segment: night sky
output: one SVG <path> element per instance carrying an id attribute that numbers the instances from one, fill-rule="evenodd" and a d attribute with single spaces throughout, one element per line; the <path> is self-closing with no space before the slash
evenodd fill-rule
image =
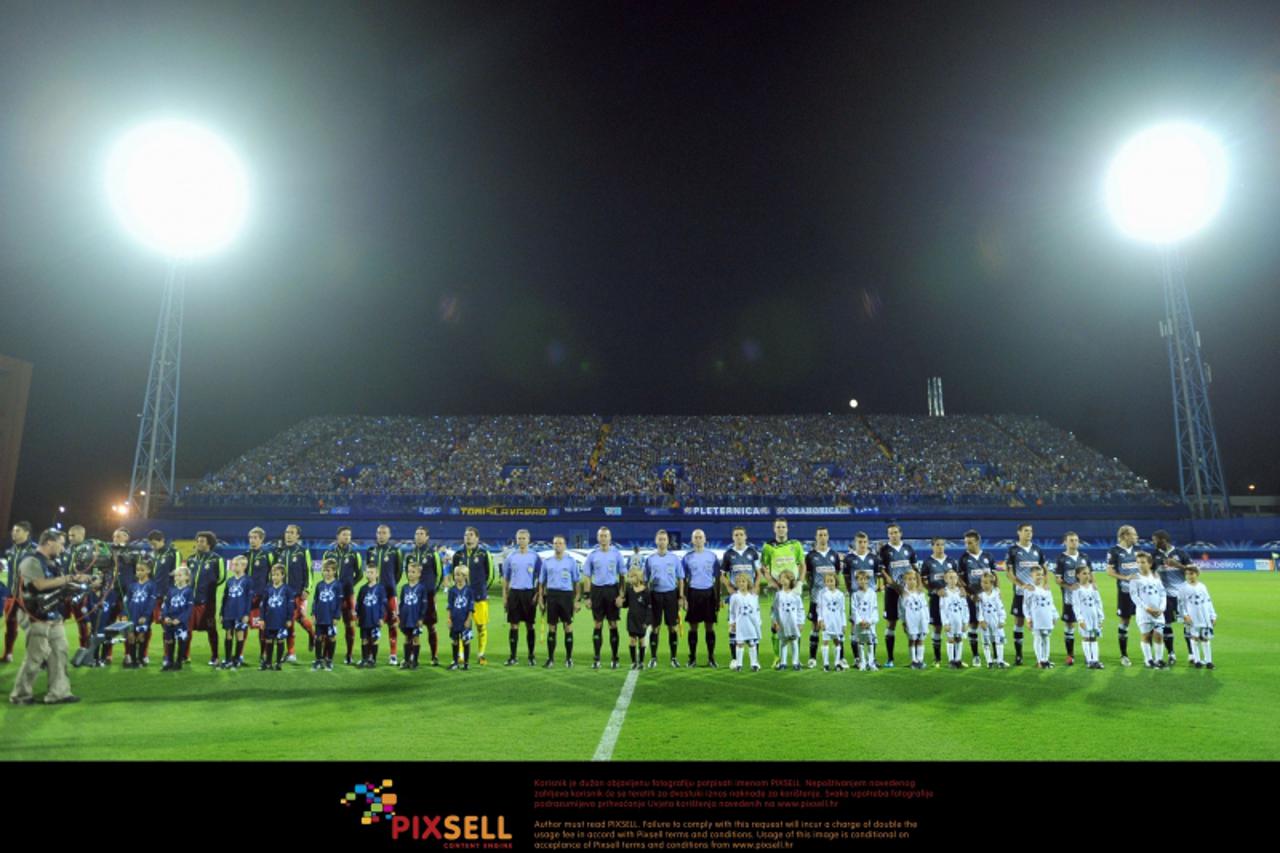
<path id="1" fill-rule="evenodd" d="M 1184 247 L 1193 309 L 1215 380 L 1211 393 L 1229 489 L 1280 492 L 1275 366 L 1280 363 L 1280 6 L 1269 4 L 1000 4 L 636 3 L 4 3 L 0 42 L 0 352 L 35 363 L 13 516 L 46 524 L 58 502 L 90 521 L 126 493 L 166 263 L 123 234 L 106 205 L 101 178 L 110 141 L 137 120 L 175 113 L 216 127 L 249 163 L 255 204 L 245 234 L 224 254 L 189 266 L 178 477 L 198 477 L 305 417 L 325 413 L 769 413 L 841 411 L 856 396 L 866 412 L 926 413 L 925 378 L 942 375 L 948 413 L 1037 413 L 1169 489 L 1177 486 L 1158 252 L 1119 237 L 1101 203 L 1107 161 L 1128 135 L 1160 119 L 1188 118 L 1214 129 L 1227 144 L 1233 173 L 1223 213 Z"/>

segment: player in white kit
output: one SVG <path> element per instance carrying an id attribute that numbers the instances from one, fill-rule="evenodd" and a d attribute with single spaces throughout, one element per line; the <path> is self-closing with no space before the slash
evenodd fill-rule
<path id="1" fill-rule="evenodd" d="M 928 597 L 923 586 L 919 573 L 913 569 L 904 574 L 903 587 L 899 594 L 900 610 L 908 637 L 911 654 L 911 669 L 925 669 L 924 654 L 924 641 L 929 629 L 929 610 Z"/>
<path id="2" fill-rule="evenodd" d="M 1136 555 L 1138 563 L 1138 575 L 1129 581 L 1129 593 L 1135 609 L 1146 668 L 1165 669 L 1163 634 L 1166 592 L 1163 584 L 1154 571 L 1152 557 L 1143 551 Z"/>
<path id="3" fill-rule="evenodd" d="M 1050 658 L 1052 630 L 1058 618 L 1058 614 L 1052 593 L 1047 586 L 1045 569 L 1037 565 L 1032 571 L 1033 587 L 1024 593 L 1024 605 L 1027 616 L 1028 626 L 1033 633 L 1034 647 L 1040 669 L 1054 668 Z"/>
<path id="4" fill-rule="evenodd" d="M 1074 609 L 1085 655 L 1087 669 L 1102 669 L 1103 665 L 1099 659 L 1098 643 L 1104 618 L 1104 610 L 1100 593 L 1094 582 L 1091 567 L 1083 566 L 1076 570 L 1077 587 L 1072 593 Z"/>
<path id="5" fill-rule="evenodd" d="M 874 584 L 869 573 L 859 572 L 856 576 L 857 589 L 851 593 L 850 600 L 852 631 L 858 650 L 858 659 L 857 666 L 860 671 L 876 671 L 877 667 L 875 659 L 876 629 L 879 616 L 878 601 Z"/>
<path id="6" fill-rule="evenodd" d="M 836 652 L 835 670 L 848 669 L 843 657 L 844 638 L 847 619 L 846 614 L 846 603 L 844 593 L 838 589 L 836 573 L 830 573 L 825 576 L 825 588 L 819 591 L 819 595 L 817 612 L 821 634 L 823 671 L 831 671 L 833 666 L 829 663 L 831 646 L 834 644 Z"/>
<path id="7" fill-rule="evenodd" d="M 1193 642 L 1192 663 L 1197 668 L 1215 669 L 1210 646 L 1216 623 L 1216 613 L 1207 587 L 1199 581 L 1200 573 L 1199 568 L 1189 564 L 1185 570 L 1186 582 L 1179 592 L 1179 609 L 1182 614 L 1185 625 L 1189 626 Z"/>
<path id="8" fill-rule="evenodd" d="M 995 582 L 997 577 L 989 572 L 983 575 L 981 581 L 981 590 L 978 595 L 977 612 L 979 619 L 979 626 L 987 668 L 1008 668 L 1008 664 L 1004 661 L 1004 626 L 1006 615 L 1003 600 Z"/>
<path id="9" fill-rule="evenodd" d="M 736 668 L 740 671 L 742 667 L 742 657 L 744 648 L 750 648 L 751 672 L 761 671 L 758 659 L 758 645 L 761 634 L 761 626 L 759 596 L 751 588 L 748 576 L 744 573 L 737 576 L 737 591 L 730 599 L 729 612 L 730 627 L 735 633 L 737 646 L 735 650 Z"/>
<path id="10" fill-rule="evenodd" d="M 778 575 L 779 589 L 775 594 L 773 608 L 774 621 L 773 626 L 774 633 L 778 636 L 781 648 L 780 657 L 775 664 L 775 670 L 787 669 L 789 659 L 792 670 L 803 669 L 799 661 L 800 647 L 799 643 L 805 615 L 803 600 L 799 592 L 795 587 L 795 573 L 789 569 L 785 569 Z"/>

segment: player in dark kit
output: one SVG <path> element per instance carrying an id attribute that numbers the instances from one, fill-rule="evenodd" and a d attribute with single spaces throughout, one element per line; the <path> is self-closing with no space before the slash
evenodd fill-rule
<path id="1" fill-rule="evenodd" d="M 617 670 L 619 641 L 618 624 L 620 613 L 617 603 L 620 582 L 626 572 L 626 562 L 620 550 L 612 544 L 610 529 L 601 526 L 597 534 L 598 547 L 588 554 L 583 566 L 585 585 L 593 615 L 594 625 L 593 636 L 594 654 L 593 669 L 599 669 L 603 642 L 602 633 L 604 621 L 609 624 L 612 659 L 611 667 Z"/>
<path id="2" fill-rule="evenodd" d="M 820 525 L 815 532 L 815 546 L 805 556 L 805 576 L 808 580 L 810 602 L 807 616 L 811 625 L 809 667 L 815 667 L 820 634 L 818 627 L 819 615 L 817 609 L 817 599 L 825 587 L 825 579 L 827 574 L 834 574 L 839 578 L 841 571 L 841 562 L 840 555 L 829 547 L 829 529 Z M 837 651 L 838 657 L 843 660 L 843 638 L 840 638 Z"/>
<path id="3" fill-rule="evenodd" d="M 1067 532 L 1064 536 L 1065 551 L 1057 559 L 1054 572 L 1063 594 L 1062 621 L 1064 625 L 1064 636 L 1066 652 L 1065 664 L 1071 667 L 1074 663 L 1075 629 L 1077 622 L 1074 606 L 1073 592 L 1079 587 L 1077 576 L 1079 569 L 1091 566 L 1088 557 L 1078 551 L 1079 537 L 1075 532 Z"/>
<path id="4" fill-rule="evenodd" d="M 946 576 L 948 572 L 955 571 L 959 574 L 957 562 L 945 555 L 946 540 L 941 537 L 935 537 L 931 540 L 932 554 L 922 561 L 922 577 L 928 591 L 929 614 L 932 631 L 932 642 L 935 661 L 935 667 L 940 667 L 941 657 L 941 635 L 942 621 L 939 597 L 946 588 Z M 964 666 L 963 661 L 957 660 L 952 662 Z"/>
<path id="5" fill-rule="evenodd" d="M 196 534 L 195 552 L 186 564 L 190 574 L 193 600 L 190 629 L 192 634 L 202 631 L 207 632 L 210 648 L 210 666 L 218 666 L 220 662 L 219 656 L 217 623 L 215 617 L 217 587 L 223 583 L 225 578 L 225 560 L 216 553 L 217 538 L 212 531 L 202 531 Z M 185 644 L 185 660 L 189 660 L 191 643 L 189 639 Z"/>
<path id="6" fill-rule="evenodd" d="M 438 666 L 438 647 L 436 603 L 434 597 L 438 589 L 442 588 L 444 581 L 440 558 L 430 544 L 430 533 L 424 525 L 416 528 L 413 548 L 406 553 L 406 560 L 415 560 L 419 563 L 425 598 L 423 602 L 423 624 L 427 634 L 432 666 Z M 418 659 L 415 651 L 415 668 Z"/>
<path id="7" fill-rule="evenodd" d="M 139 555 L 130 545 L 130 533 L 126 528 L 120 527 L 113 532 L 113 540 L 110 550 L 114 563 L 114 589 L 108 601 L 104 617 L 108 622 L 113 621 L 124 614 L 128 593 L 136 579 L 136 567 Z M 131 651 L 126 650 L 124 657 L 125 664 L 133 664 Z M 111 657 L 111 645 L 106 646 L 106 658 L 109 664 Z"/>
<path id="8" fill-rule="evenodd" d="M 1120 621 L 1117 633 L 1122 666 L 1131 666 L 1131 661 L 1127 654 L 1129 623 L 1136 612 L 1136 608 L 1129 593 L 1129 582 L 1139 574 L 1137 545 L 1138 537 L 1136 529 L 1129 525 L 1119 527 L 1117 535 L 1118 543 L 1109 550 L 1107 562 L 1107 574 L 1117 580 L 1117 615 Z"/>
<path id="9" fill-rule="evenodd" d="M 871 580 L 870 589 L 883 588 L 884 582 L 881 574 L 878 555 L 869 548 L 869 538 L 867 533 L 859 530 L 854 537 L 852 548 L 843 558 L 843 570 L 846 589 L 857 590 L 856 575 L 860 572 L 866 572 Z M 852 631 L 851 643 L 853 660 L 860 660 L 859 649 L 858 631 Z"/>
<path id="10" fill-rule="evenodd" d="M 501 569 L 504 608 L 506 612 L 509 626 L 509 656 L 504 665 L 511 666 L 517 664 L 517 656 L 519 625 L 524 623 L 526 631 L 526 643 L 529 666 L 535 666 L 535 628 L 537 585 L 542 573 L 542 561 L 539 555 L 529 548 L 530 534 L 526 528 L 516 531 L 517 548 L 503 559 Z"/>
<path id="11" fill-rule="evenodd" d="M 884 607 L 884 615 L 888 625 L 884 633 L 887 660 L 884 668 L 893 668 L 895 664 L 893 659 L 895 646 L 896 626 L 900 618 L 899 591 L 902 587 L 906 573 L 916 568 L 916 556 L 912 546 L 903 542 L 901 528 L 897 523 L 887 525 L 888 542 L 882 545 L 879 551 L 879 557 L 881 576 L 885 584 Z"/>
<path id="12" fill-rule="evenodd" d="M 494 566 L 492 556 L 486 547 L 480 543 L 477 528 L 469 526 L 464 531 L 464 547 L 453 554 L 453 568 L 465 567 L 467 571 L 472 609 L 470 624 L 473 628 L 478 647 L 477 663 L 483 666 L 487 664 L 486 654 L 487 650 L 489 614 L 488 589 L 493 578 Z"/>
<path id="13" fill-rule="evenodd" d="M 750 579 L 750 587 L 758 596 L 760 589 L 760 578 L 761 558 L 759 552 L 751 545 L 747 544 L 746 529 L 742 526 L 735 526 L 732 531 L 733 545 L 724 551 L 720 569 L 724 598 L 726 602 L 736 591 L 736 579 L 738 574 L 747 574 Z M 734 631 L 730 629 L 729 638 L 729 646 L 731 654 L 731 662 L 735 660 L 736 637 Z M 716 667 L 716 663 L 713 657 L 709 660 L 709 666 Z"/>
<path id="14" fill-rule="evenodd" d="M 151 550 L 150 559 L 153 565 L 153 580 L 156 585 L 157 599 L 152 620 L 154 624 L 160 624 L 161 612 L 169 590 L 173 583 L 174 573 L 181 562 L 181 555 L 176 546 L 167 543 L 164 533 L 159 530 L 151 530 L 146 537 Z M 143 663 L 149 663 L 149 651 L 144 649 Z M 83 528 L 81 528 L 81 539 L 83 539 Z"/>
<path id="15" fill-rule="evenodd" d="M 344 627 L 346 646 L 345 665 L 353 665 L 352 655 L 355 637 L 355 602 L 354 595 L 355 587 L 363 579 L 363 564 L 362 555 L 351 545 L 351 527 L 343 526 L 337 529 L 335 545 L 323 554 L 322 560 L 334 560 L 337 564 L 337 576 L 342 595 L 341 614 Z"/>
<path id="16" fill-rule="evenodd" d="M 540 563 L 538 604 L 545 609 L 549 629 L 547 638 L 548 656 L 544 667 L 549 668 L 554 665 L 558 626 L 563 625 L 565 632 L 565 663 L 567 668 L 573 668 L 573 617 L 581 607 L 581 570 L 576 560 L 565 552 L 565 536 L 557 534 L 553 539 L 554 554 Z"/>
<path id="17" fill-rule="evenodd" d="M 246 559 L 245 577 L 249 580 L 250 595 L 250 625 L 258 627 L 260 662 L 266 659 L 266 645 L 265 630 L 260 613 L 261 601 L 270 582 L 270 570 L 276 561 L 276 555 L 264 547 L 266 535 L 262 527 L 254 527 L 248 533 L 249 549 L 241 555 Z"/>
<path id="18" fill-rule="evenodd" d="M 302 544 L 300 528 L 296 525 L 290 525 L 285 528 L 283 546 L 276 550 L 276 564 L 284 566 L 286 570 L 286 584 L 295 594 L 294 609 L 287 628 L 288 661 L 292 663 L 297 661 L 295 649 L 295 625 L 301 625 L 308 635 L 308 651 L 314 650 L 315 637 L 313 624 L 306 614 L 306 605 L 312 580 L 312 558 L 309 550 Z"/>
<path id="19" fill-rule="evenodd" d="M 366 556 L 366 566 L 372 566 L 377 569 L 386 595 L 385 621 L 388 629 L 390 652 L 388 661 L 391 666 L 398 666 L 398 611 L 397 588 L 403 576 L 403 555 L 400 549 L 390 541 L 391 532 L 388 525 L 382 524 L 377 527 L 375 545 L 370 548 Z"/>
<path id="20" fill-rule="evenodd" d="M 685 619 L 689 626 L 688 640 L 689 650 L 688 666 L 692 668 L 697 666 L 697 644 L 698 626 L 703 624 L 708 652 L 708 666 L 715 668 L 715 635 L 719 601 L 720 565 L 714 553 L 705 548 L 706 536 L 704 530 L 696 529 L 691 534 L 693 549 L 686 553 L 682 561 L 682 570 L 685 579 L 688 605 Z"/>
<path id="21" fill-rule="evenodd" d="M 1022 523 L 1017 528 L 1018 542 L 1009 548 L 1006 559 L 1005 572 L 1013 586 L 1014 596 L 1011 611 L 1015 619 L 1014 637 L 1015 647 L 1015 665 L 1023 665 L 1023 644 L 1025 617 L 1024 600 L 1024 592 L 1034 589 L 1032 573 L 1035 567 L 1046 568 L 1046 559 L 1041 549 L 1032 543 L 1033 527 L 1028 523 Z"/>
<path id="22" fill-rule="evenodd" d="M 958 574 L 969 596 L 969 629 L 968 633 L 973 660 L 972 665 L 976 668 L 982 664 L 978 652 L 978 627 L 982 620 L 979 611 L 980 596 L 982 592 L 982 578 L 988 575 L 992 578 L 993 590 L 998 590 L 998 578 L 996 561 L 990 554 L 981 548 L 981 538 L 978 531 L 971 529 L 964 534 L 965 550 L 957 561 Z"/>
<path id="23" fill-rule="evenodd" d="M 1177 662 L 1174 650 L 1174 622 L 1184 622 L 1184 638 L 1190 659 L 1192 655 L 1192 629 L 1179 615 L 1179 598 L 1186 585 L 1186 569 L 1193 565 L 1190 557 L 1184 550 L 1173 547 L 1169 532 L 1157 529 L 1152 535 L 1153 547 L 1153 565 L 1166 591 L 1166 604 L 1163 638 L 1168 657 L 1168 665 L 1172 666 Z"/>

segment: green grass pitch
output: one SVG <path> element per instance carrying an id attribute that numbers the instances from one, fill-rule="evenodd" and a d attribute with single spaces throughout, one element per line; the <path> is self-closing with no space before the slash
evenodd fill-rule
<path id="1" fill-rule="evenodd" d="M 1100 647 L 1105 671 L 1066 668 L 1060 625 L 1053 641 L 1054 670 L 909 670 L 906 642 L 898 643 L 898 669 L 873 673 L 774 672 L 768 643 L 761 650 L 764 672 L 729 672 L 725 611 L 720 614 L 717 669 L 669 669 L 665 630 L 659 645 L 660 668 L 639 673 L 611 755 L 614 760 L 1168 760 L 1280 758 L 1280 725 L 1269 716 L 1280 706 L 1280 633 L 1274 627 L 1280 608 L 1280 577 L 1274 574 L 1205 573 L 1219 616 L 1213 672 L 1188 668 L 1181 631 L 1177 631 L 1178 666 L 1171 671 L 1145 671 L 1135 630 L 1129 645 L 1134 668 L 1119 666 L 1115 617 L 1108 617 Z M 493 602 L 487 666 L 456 673 L 427 666 L 413 673 L 385 666 L 387 638 L 373 672 L 338 665 L 334 673 L 312 672 L 303 637 L 299 664 L 280 672 L 257 672 L 257 639 L 251 635 L 245 655 L 251 668 L 235 672 L 209 671 L 205 636 L 195 638 L 192 668 L 161 674 L 156 657 L 148 670 L 124 670 L 117 664 L 107 669 L 72 669 L 73 691 L 85 701 L 66 707 L 0 707 L 0 755 L 7 759 L 398 760 L 514 759 L 585 760 L 594 757 L 630 674 L 623 630 L 622 669 L 591 671 L 591 619 L 585 609 L 576 620 L 575 669 L 564 669 L 562 639 L 556 668 L 504 667 L 508 635 L 498 593 Z M 9 693 L 24 649 L 20 638 L 14 664 L 0 668 L 0 688 Z M 1103 596 L 1114 613 L 1115 584 L 1104 579 Z M 1012 660 L 1012 622 L 1006 627 L 1008 660 Z M 447 634 L 442 637 L 442 659 L 448 659 Z"/>

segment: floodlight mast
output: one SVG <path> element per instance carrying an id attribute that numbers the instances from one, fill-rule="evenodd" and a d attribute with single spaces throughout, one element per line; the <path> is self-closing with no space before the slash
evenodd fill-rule
<path id="1" fill-rule="evenodd" d="M 144 518 L 149 518 L 153 497 L 158 507 L 171 500 L 174 493 L 178 425 L 184 288 L 183 270 L 177 260 L 170 260 L 153 349 L 145 400 L 141 417 L 131 480 L 129 504 Z"/>
<path id="2" fill-rule="evenodd" d="M 247 175 L 232 150 L 209 130 L 182 120 L 164 119 L 145 123 L 120 137 L 107 164 L 107 190 L 112 204 L 123 225 L 138 241 L 168 258 L 168 269 L 142 411 L 126 510 L 150 518 L 151 509 L 173 499 L 176 467 L 184 290 L 184 263 L 193 258 L 208 255 L 224 247 L 234 238 L 244 222 L 249 194 Z"/>
<path id="3" fill-rule="evenodd" d="M 1166 342 L 1171 374 L 1175 433 L 1178 455 L 1180 493 L 1183 501 L 1197 518 L 1229 517 L 1229 503 L 1208 393 L 1212 373 L 1201 357 L 1199 333 L 1194 328 L 1185 281 L 1185 263 L 1176 245 L 1169 245 L 1163 251 L 1163 277 L 1166 318 L 1160 325 L 1160 331 Z"/>
<path id="4" fill-rule="evenodd" d="M 1227 163 L 1220 144 L 1203 129 L 1184 123 L 1168 123 L 1140 133 L 1120 150 L 1107 177 L 1108 201 L 1117 224 L 1130 237 L 1162 246 L 1162 268 L 1166 315 L 1159 327 L 1166 344 L 1170 367 L 1181 499 L 1196 518 L 1228 517 L 1229 505 L 1208 395 L 1211 372 L 1201 358 L 1200 338 L 1192 321 L 1180 243 L 1210 220 L 1222 204 Z"/>

